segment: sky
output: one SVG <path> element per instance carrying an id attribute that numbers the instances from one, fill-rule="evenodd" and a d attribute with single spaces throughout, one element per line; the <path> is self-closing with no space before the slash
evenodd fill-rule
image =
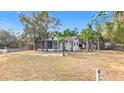
<path id="1" fill-rule="evenodd" d="M 92 16 L 96 14 L 96 12 L 84 11 L 65 11 L 67 12 L 61 11 L 54 11 L 56 12 L 51 12 L 53 13 L 49 14 L 60 19 L 62 25 L 58 28 L 60 28 L 60 31 L 62 31 L 67 28 L 68 28 L 72 29 L 76 27 L 77 28 L 79 32 L 83 29 L 87 28 L 87 24 L 91 22 L 92 18 Z M 16 11 L 4 11 L 6 12 L 2 11 L 4 12 L 0 12 L 0 28 L 9 29 L 10 29 L 17 33 L 18 31 L 19 33 L 23 32 L 23 29 L 24 27 L 20 21 L 19 16 L 20 12 Z"/>

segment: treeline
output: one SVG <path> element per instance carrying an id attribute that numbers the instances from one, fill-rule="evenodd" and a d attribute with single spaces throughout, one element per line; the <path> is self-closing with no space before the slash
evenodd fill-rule
<path id="1" fill-rule="evenodd" d="M 115 44 L 124 44 L 124 12 L 120 11 L 112 12 L 107 12 L 101 11 L 103 12 L 99 12 L 94 16 L 93 17 L 92 21 L 89 23 L 87 28 L 82 30 L 81 35 L 82 40 L 85 41 L 86 45 L 86 51 L 88 52 L 91 47 L 92 44 L 96 43 L 97 45 L 98 52 L 101 49 L 105 49 L 105 42 L 106 42 L 110 45 L 111 49 L 113 49 Z"/>
<path id="2" fill-rule="evenodd" d="M 59 26 L 61 26 L 61 23 L 59 19 L 51 15 L 52 12 L 44 11 L 40 11 L 42 12 L 29 12 L 31 13 L 26 12 L 22 12 L 20 15 L 20 20 L 22 23 L 24 27 L 24 30 L 21 35 L 18 36 L 14 34 L 9 30 L 0 29 L 0 46 L 19 47 L 25 47 L 30 48 L 28 47 L 33 46 L 33 50 L 37 50 L 39 43 L 41 43 L 41 41 L 46 41 L 46 39 L 50 36 L 54 36 L 58 37 L 61 43 L 64 43 L 66 37 L 67 38 L 68 38 L 72 36 L 77 36 L 77 34 L 86 45 L 86 51 L 88 52 L 91 47 L 92 44 L 96 44 L 97 46 L 98 51 L 103 48 L 105 47 L 104 44 L 105 42 L 109 42 L 111 45 L 112 48 L 115 43 L 122 44 L 124 44 L 124 12 L 120 11 L 114 12 L 108 12 L 102 11 L 92 16 L 92 19 L 87 26 L 87 28 L 82 30 L 80 34 L 79 32 L 76 28 L 72 29 L 67 28 L 66 27 L 64 31 L 59 31 Z M 50 32 L 51 31 L 53 32 Z"/>
<path id="3" fill-rule="evenodd" d="M 9 47 L 10 48 L 15 48 L 20 47 L 20 42 L 19 38 L 15 33 L 8 29 L 9 30 L 1 29 L 0 30 L 0 48 L 5 48 L 5 46 Z"/>

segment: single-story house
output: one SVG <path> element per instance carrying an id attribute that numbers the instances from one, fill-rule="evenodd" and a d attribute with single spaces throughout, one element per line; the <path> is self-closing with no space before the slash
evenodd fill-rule
<path id="1" fill-rule="evenodd" d="M 40 48 L 42 50 L 55 51 L 62 51 L 63 49 L 63 45 L 60 43 L 58 38 L 56 37 L 49 37 L 48 39 L 41 41 Z M 69 38 L 66 38 L 65 40 L 64 47 L 65 51 L 79 51 L 80 49 L 80 41 L 78 37 L 79 36 L 73 36 Z"/>

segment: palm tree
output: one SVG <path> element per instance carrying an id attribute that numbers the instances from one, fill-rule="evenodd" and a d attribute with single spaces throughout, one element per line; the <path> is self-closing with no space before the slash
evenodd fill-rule
<path id="1" fill-rule="evenodd" d="M 91 50 L 92 50 L 96 49 L 96 45 L 93 44 L 97 42 L 99 37 L 98 38 L 99 34 L 98 36 L 99 33 L 96 31 L 92 30 L 91 37 Z"/>
<path id="2" fill-rule="evenodd" d="M 101 31 L 102 31 L 104 27 L 104 22 L 105 24 L 106 20 L 108 17 L 106 13 L 107 12 L 101 11 L 99 12 L 98 13 L 93 20 L 92 23 L 95 27 L 95 28 L 98 33 L 98 41 L 97 39 L 98 52 L 100 49 L 100 45 Z"/>
<path id="3" fill-rule="evenodd" d="M 103 38 L 107 41 L 109 41 L 112 45 L 113 41 L 113 33 L 114 35 L 113 30 L 113 22 L 106 22 L 105 27 L 103 31 Z"/>
<path id="4" fill-rule="evenodd" d="M 81 35 L 82 41 L 83 39 L 86 43 L 86 52 L 89 52 L 90 46 L 91 45 L 98 40 L 99 36 L 99 33 L 98 32 L 93 30 L 92 25 L 93 24 L 88 24 L 88 28 L 84 30 L 81 32 Z"/>
<path id="5" fill-rule="evenodd" d="M 64 54 L 65 48 L 65 38 L 66 37 L 62 36 L 59 38 L 59 41 L 62 45 L 63 50 L 62 48 L 63 54 L 63 56 L 65 56 L 65 52 Z"/>
<path id="6" fill-rule="evenodd" d="M 91 34 L 92 30 L 88 28 L 86 29 L 81 32 L 81 36 L 82 40 L 84 40 L 86 43 L 86 52 L 89 52 L 89 47 L 90 49 L 89 44 L 89 43 L 91 36 Z"/>
<path id="7" fill-rule="evenodd" d="M 115 42 L 120 43 L 124 43 L 124 12 L 120 11 L 116 11 L 115 13 L 114 11 L 114 24 L 112 25 L 114 25 L 113 29 L 114 33 L 114 38 Z"/>
<path id="8" fill-rule="evenodd" d="M 72 35 L 71 30 L 67 28 L 67 30 L 66 28 L 63 32 L 63 36 L 65 37 L 65 41 L 66 39 L 68 43 L 66 44 L 69 44 L 69 39 Z"/>

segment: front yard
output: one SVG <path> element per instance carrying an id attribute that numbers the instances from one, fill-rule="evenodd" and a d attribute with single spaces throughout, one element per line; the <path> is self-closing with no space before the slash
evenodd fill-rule
<path id="1" fill-rule="evenodd" d="M 96 68 L 99 68 L 101 71 L 101 80 L 124 80 L 124 52 L 114 51 L 105 51 L 88 53 L 82 52 L 70 53 L 66 56 L 64 57 L 57 53 L 53 53 L 57 55 L 47 55 L 47 53 L 43 53 L 39 51 L 25 51 L 21 52 L 17 52 L 2 54 L 0 54 L 0 80 L 63 80 L 67 81 L 66 80 L 72 81 L 71 80 L 95 80 L 95 72 Z"/>

